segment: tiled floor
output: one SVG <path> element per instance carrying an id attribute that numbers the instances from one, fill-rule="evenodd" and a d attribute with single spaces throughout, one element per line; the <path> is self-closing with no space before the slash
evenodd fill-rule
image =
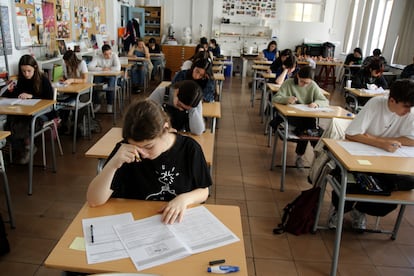
<path id="1" fill-rule="evenodd" d="M 290 234 L 272 235 L 272 229 L 279 223 L 283 207 L 297 196 L 301 190 L 311 188 L 306 180 L 307 172 L 291 168 L 287 170 L 286 192 L 279 192 L 280 168 L 269 171 L 271 150 L 267 147 L 262 125 L 258 113 L 259 100 L 255 102 L 255 107 L 251 109 L 249 101 L 250 96 L 246 80 L 234 78 L 225 81 L 222 102 L 222 115 L 216 135 L 216 145 L 214 165 L 214 185 L 209 203 L 239 205 L 241 211 L 249 276 L 286 275 L 329 275 L 334 234 L 328 230 L 321 230 L 316 233 L 296 236 Z M 0 275 L 60 275 L 60 271 L 45 268 L 42 264 L 72 219 L 85 201 L 85 192 L 88 184 L 96 172 L 96 160 L 84 158 L 84 153 L 96 140 L 112 126 L 112 116 L 99 114 L 103 129 L 102 134 L 94 134 L 92 140 L 80 138 L 76 154 L 71 154 L 71 137 L 62 135 L 65 154 L 57 157 L 58 163 L 57 174 L 39 167 L 34 169 L 34 187 L 32 196 L 27 196 L 27 170 L 25 166 L 9 165 L 7 169 L 12 195 L 17 227 L 13 230 L 6 226 L 12 250 L 8 255 L 0 258 Z M 361 234 L 353 233 L 349 226 L 349 217 L 345 222 L 345 227 L 340 254 L 339 275 L 414 275 L 414 208 L 407 208 L 397 240 L 391 241 L 389 236 L 369 233 Z M 381 220 L 381 226 L 390 228 L 395 217 L 395 213 Z M 325 222 L 330 198 L 327 194 L 323 211 L 323 219 Z M 332 101 L 337 104 L 342 102 L 340 92 L 332 94 Z M 1 188 L 1 214 L 6 215 L 3 192 Z M 307 160 L 311 161 L 312 155 L 310 148 L 307 153 Z M 293 153 L 294 144 L 289 144 L 289 151 Z M 291 164 L 293 155 L 289 155 L 287 161 Z M 374 224 L 374 218 L 369 218 L 369 223 Z"/>

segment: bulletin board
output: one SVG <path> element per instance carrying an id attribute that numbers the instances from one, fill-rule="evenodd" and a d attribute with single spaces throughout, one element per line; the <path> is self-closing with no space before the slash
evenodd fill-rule
<path id="1" fill-rule="evenodd" d="M 223 0 L 222 12 L 224 17 L 243 17 L 247 16 L 250 17 L 271 18 L 272 19 L 276 18 L 276 0 Z"/>
<path id="2" fill-rule="evenodd" d="M 106 33 L 105 18 L 105 0 L 74 0 L 74 5 L 73 20 L 75 35 L 74 39 L 79 40 L 91 38 L 91 35 L 102 34 Z"/>
<path id="3" fill-rule="evenodd" d="M 4 55 L 4 48 L 5 50 L 7 55 L 11 55 L 12 53 L 12 42 L 10 30 L 10 25 L 9 14 L 8 10 L 10 9 L 6 6 L 0 6 L 1 20 L 1 24 L 0 28 L 2 28 L 1 32 L 3 32 L 5 42 L 2 39 L 0 35 L 0 42 L 1 40 L 0 47 L 0 55 Z"/>

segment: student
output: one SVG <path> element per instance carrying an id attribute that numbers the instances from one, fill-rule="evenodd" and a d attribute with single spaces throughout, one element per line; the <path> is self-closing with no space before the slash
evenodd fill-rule
<path id="1" fill-rule="evenodd" d="M 199 57 L 199 52 L 204 52 L 205 50 L 205 49 L 202 44 L 198 44 L 195 48 L 195 50 L 194 55 L 189 58 L 189 59 L 184 61 L 181 67 L 181 70 L 187 70 L 191 69 L 192 64 L 194 60 L 195 60 L 198 55 Z M 202 55 L 201 53 L 200 55 Z"/>
<path id="2" fill-rule="evenodd" d="M 352 78 L 352 84 L 351 84 L 353 88 L 361 88 L 368 89 L 367 85 L 375 85 L 374 89 L 381 87 L 385 89 L 389 88 L 387 82 L 382 74 L 383 72 L 384 66 L 382 62 L 379 58 L 372 58 L 370 62 L 367 66 L 360 69 Z"/>
<path id="3" fill-rule="evenodd" d="M 414 55 L 413 57 L 413 63 L 409 65 L 406 66 L 403 70 L 401 74 L 401 78 L 409 78 L 414 79 Z"/>
<path id="4" fill-rule="evenodd" d="M 112 52 L 110 45 L 104 44 L 102 47 L 102 54 L 95 56 L 89 64 L 88 69 L 93 72 L 110 71 L 120 71 L 121 67 L 119 59 L 117 55 Z M 112 113 L 113 111 L 113 95 L 116 84 L 116 76 L 94 76 L 94 83 L 101 83 L 105 82 L 108 83 L 108 88 L 111 88 L 106 90 L 107 112 Z M 95 112 L 99 111 L 100 107 L 99 100 L 99 95 L 95 92 L 93 96 L 94 110 Z"/>
<path id="5" fill-rule="evenodd" d="M 272 41 L 268 44 L 267 48 L 262 51 L 263 58 L 268 60 L 269 61 L 274 61 L 277 57 L 277 45 L 276 41 Z"/>
<path id="6" fill-rule="evenodd" d="M 395 81 L 391 86 L 389 96 L 384 97 L 380 96 L 371 98 L 349 125 L 345 132 L 348 140 L 362 143 L 382 149 L 387 152 L 395 152 L 400 146 L 414 146 L 414 115 L 410 110 L 414 105 L 414 81 L 404 79 Z M 396 208 L 396 204 L 385 204 L 365 202 L 351 202 L 347 201 L 345 205 L 345 212 L 351 211 L 352 223 L 352 227 L 356 229 L 366 229 L 366 224 L 365 213 L 375 216 L 384 216 Z M 414 186 L 414 177 L 410 176 L 381 174 L 377 174 L 376 178 L 382 180 L 382 182 L 391 186 L 393 190 L 411 190 Z M 331 209 L 329 220 L 329 228 L 336 228 L 337 216 L 336 209 L 338 205 L 338 197 L 334 191 L 332 194 L 332 201 L 335 207 Z"/>
<path id="7" fill-rule="evenodd" d="M 290 78 L 296 74 L 298 70 L 297 65 L 296 57 L 292 55 L 286 57 L 286 59 L 282 62 L 282 66 L 277 69 L 274 73 L 276 74 L 275 83 L 281 85 L 286 79 Z"/>
<path id="8" fill-rule="evenodd" d="M 353 53 L 348 54 L 344 62 L 345 65 L 361 65 L 362 63 L 363 56 L 362 54 L 362 50 L 358 47 L 356 48 L 354 48 Z M 351 75 L 353 75 L 358 72 L 360 68 L 356 67 L 349 68 Z"/>
<path id="9" fill-rule="evenodd" d="M 216 39 L 210 39 L 209 50 L 210 51 L 211 51 L 214 57 L 221 57 L 221 51 L 220 47 L 217 43 Z"/>
<path id="10" fill-rule="evenodd" d="M 63 56 L 63 80 L 62 80 L 65 84 L 80 83 L 86 83 L 88 78 L 88 69 L 85 61 L 80 59 L 77 57 L 75 52 L 71 50 L 68 50 Z"/>
<path id="11" fill-rule="evenodd" d="M 172 127 L 179 131 L 188 131 L 196 135 L 201 135 L 205 130 L 205 126 L 202 111 L 202 91 L 199 85 L 195 82 L 191 80 L 185 80 L 166 87 L 160 87 L 153 91 L 148 98 L 160 104 L 171 118 Z"/>
<path id="12" fill-rule="evenodd" d="M 145 58 L 145 62 L 141 65 L 137 64 L 132 68 L 131 73 L 132 85 L 137 88 L 139 93 L 144 87 L 144 82 L 147 74 L 152 74 L 153 66 L 151 62 L 149 50 L 146 46 L 142 38 L 138 38 L 135 44 L 131 46 L 128 52 L 128 57 L 140 57 Z"/>
<path id="13" fill-rule="evenodd" d="M 362 64 L 362 68 L 363 67 L 369 66 L 367 65 L 370 64 L 372 59 L 375 58 L 379 58 L 382 62 L 384 64 L 384 68 L 386 67 L 387 63 L 386 59 L 380 54 L 382 54 L 380 49 L 377 48 L 373 50 L 373 55 L 365 58 Z"/>
<path id="14" fill-rule="evenodd" d="M 53 99 L 54 92 L 50 80 L 39 69 L 37 62 L 31 55 L 23 55 L 20 59 L 18 65 L 18 75 L 17 84 L 10 84 L 7 91 L 3 94 L 4 97 L 26 99 Z M 23 164 L 28 164 L 30 157 L 29 151 L 30 149 L 30 131 L 32 118 L 29 116 L 18 116 L 8 115 L 5 130 L 11 131 L 11 135 L 7 138 L 10 142 L 18 163 Z M 38 119 L 35 124 L 35 129 L 40 129 L 44 121 L 55 117 L 56 113 L 53 111 Z"/>
<path id="15" fill-rule="evenodd" d="M 289 49 L 284 49 L 276 59 L 274 60 L 269 69 L 269 73 L 275 73 L 282 68 L 283 63 L 288 57 L 293 55 L 291 50 Z"/>
<path id="16" fill-rule="evenodd" d="M 157 72 L 157 70 L 154 70 L 155 67 L 156 69 L 161 66 L 162 71 L 164 67 L 164 57 L 160 56 L 153 56 L 150 54 L 161 54 L 161 48 L 159 44 L 157 44 L 155 38 L 151 37 L 149 40 L 147 47 L 148 47 L 150 55 L 150 59 L 153 66 L 153 71 L 152 69 L 151 76 L 151 80 L 154 80 Z"/>
<path id="17" fill-rule="evenodd" d="M 123 141 L 116 145 L 103 169 L 90 183 L 87 192 L 87 200 L 90 206 L 98 206 L 106 203 L 110 197 L 149 200 L 168 201 L 160 211 L 162 215 L 162 221 L 169 224 L 182 221 L 187 206 L 204 202 L 207 198 L 212 181 L 202 150 L 198 143 L 191 138 L 172 132 L 168 115 L 162 110 L 161 106 L 151 100 L 132 102 L 125 116 L 123 127 Z"/>
<path id="18" fill-rule="evenodd" d="M 295 77 L 284 81 L 279 90 L 273 97 L 271 102 L 283 104 L 307 104 L 310 108 L 324 107 L 328 106 L 329 102 L 323 94 L 318 86 L 312 79 L 312 68 L 309 66 L 303 66 L 298 72 Z M 316 128 L 316 118 L 289 117 L 289 124 L 294 125 L 299 132 Z M 298 141 L 296 148 L 296 168 L 304 168 L 304 163 L 302 157 L 306 150 L 308 141 Z M 273 124 L 276 126 L 282 122 L 281 118 L 278 116 Z"/>
<path id="19" fill-rule="evenodd" d="M 161 48 L 159 44 L 157 44 L 155 38 L 151 37 L 148 42 L 148 45 L 147 46 L 150 54 L 153 53 L 161 53 Z"/>
<path id="20" fill-rule="evenodd" d="M 212 69 L 212 61 L 209 56 L 209 53 L 205 51 L 202 51 L 197 54 L 189 70 L 182 70 L 178 72 L 172 80 L 172 84 L 184 80 L 193 80 L 202 88 L 203 92 L 203 100 L 207 102 L 213 102 L 215 93 L 214 86 L 214 79 Z"/>

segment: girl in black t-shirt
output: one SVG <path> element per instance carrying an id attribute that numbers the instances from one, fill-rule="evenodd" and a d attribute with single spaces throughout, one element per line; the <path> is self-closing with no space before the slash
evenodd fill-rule
<path id="1" fill-rule="evenodd" d="M 150 100 L 134 102 L 128 110 L 124 120 L 123 129 L 123 141 L 117 144 L 102 171 L 90 183 L 87 193 L 87 198 L 89 205 L 94 206 L 102 205 L 111 197 L 148 200 L 168 201 L 162 210 L 162 221 L 169 224 L 181 221 L 188 205 L 204 202 L 208 196 L 208 188 L 213 183 L 201 148 L 197 142 L 191 138 L 171 132 L 171 125 L 168 116 L 162 109 L 160 105 Z"/>

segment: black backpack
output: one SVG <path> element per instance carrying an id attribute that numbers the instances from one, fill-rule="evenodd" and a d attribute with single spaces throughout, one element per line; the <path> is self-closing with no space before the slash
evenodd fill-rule
<path id="1" fill-rule="evenodd" d="M 3 255 L 9 252 L 10 252 L 9 242 L 8 242 L 7 238 L 7 234 L 6 234 L 4 222 L 0 213 L 0 255 Z"/>
<path id="2" fill-rule="evenodd" d="M 314 187 L 312 188 L 301 192 L 301 194 L 292 202 L 286 205 L 283 211 L 282 221 L 277 228 L 273 229 L 273 234 L 281 234 L 287 232 L 297 235 L 303 234 L 311 232 L 315 221 L 318 204 L 320 193 L 321 187 Z"/>

